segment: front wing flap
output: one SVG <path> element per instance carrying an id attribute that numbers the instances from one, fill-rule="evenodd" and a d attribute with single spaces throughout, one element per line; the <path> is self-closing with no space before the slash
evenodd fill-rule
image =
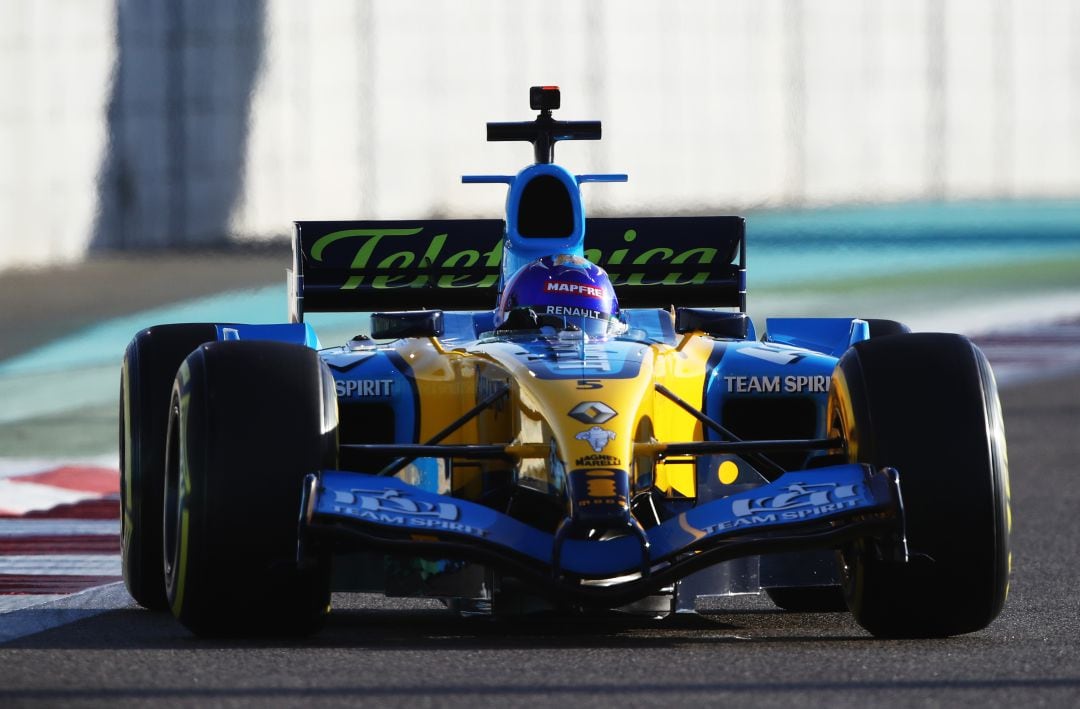
<path id="1" fill-rule="evenodd" d="M 340 471 L 323 471 L 307 478 L 301 523 L 302 553 L 307 541 L 328 539 L 364 548 L 480 561 L 543 585 L 550 596 L 617 604 L 634 600 L 699 569 L 727 559 L 754 554 L 836 546 L 855 538 L 872 536 L 892 544 L 901 557 L 906 556 L 898 472 L 890 468 L 875 472 L 869 466 L 849 464 L 788 473 L 771 483 L 690 509 L 646 531 L 647 549 L 634 535 L 599 541 L 566 539 L 554 560 L 554 536 L 487 507 L 461 499 L 430 493 L 395 478 Z"/>

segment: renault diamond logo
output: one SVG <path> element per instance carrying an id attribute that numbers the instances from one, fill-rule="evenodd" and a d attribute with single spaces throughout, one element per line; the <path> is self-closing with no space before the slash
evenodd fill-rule
<path id="1" fill-rule="evenodd" d="M 617 412 L 607 405 L 601 402 L 581 402 L 567 414 L 571 417 L 585 424 L 603 424 L 616 416 Z"/>

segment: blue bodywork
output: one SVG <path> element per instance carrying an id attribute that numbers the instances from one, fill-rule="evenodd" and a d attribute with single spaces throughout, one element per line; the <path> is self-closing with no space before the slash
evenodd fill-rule
<path id="1" fill-rule="evenodd" d="M 463 176 L 462 181 L 467 184 L 486 183 L 503 183 L 509 186 L 506 201 L 506 219 L 507 231 L 502 260 L 502 280 L 504 281 L 522 267 L 540 258 L 554 254 L 567 254 L 575 256 L 584 256 L 585 231 L 586 223 L 584 209 L 580 199 L 580 184 L 586 182 L 624 182 L 629 178 L 623 174 L 604 174 L 574 175 L 559 165 L 540 163 L 528 166 L 514 176 L 496 175 Z M 569 202 L 572 212 L 572 228 L 567 234 L 558 237 L 524 238 L 518 231 L 521 201 L 524 189 L 530 182 L 539 177 L 549 177 L 561 183 L 571 198 Z"/>
<path id="2" fill-rule="evenodd" d="M 248 340 L 275 341 L 303 345 L 318 350 L 321 346 L 319 340 L 314 330 L 309 324 L 301 323 L 285 323 L 281 324 L 216 324 L 217 336 L 218 341 L 235 340 Z"/>

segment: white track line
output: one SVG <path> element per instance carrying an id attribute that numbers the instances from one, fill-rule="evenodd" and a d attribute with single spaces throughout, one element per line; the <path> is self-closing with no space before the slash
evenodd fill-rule
<path id="1" fill-rule="evenodd" d="M 36 606 L 70 596 L 72 594 L 23 594 L 19 595 L 0 595 L 0 614 Z M 0 617 L 0 635 L 2 635 L 4 625 L 7 619 Z"/>
<path id="2" fill-rule="evenodd" d="M 12 518 L 13 519 L 0 519 L 0 537 L 41 536 L 53 535 L 72 536 L 87 536 L 120 535 L 120 520 L 39 519 L 34 519 Z"/>
<path id="3" fill-rule="evenodd" d="M 108 576 L 120 576 L 122 572 L 119 554 L 63 554 L 53 555 L 0 556 L 0 574 L 43 575 Z"/>

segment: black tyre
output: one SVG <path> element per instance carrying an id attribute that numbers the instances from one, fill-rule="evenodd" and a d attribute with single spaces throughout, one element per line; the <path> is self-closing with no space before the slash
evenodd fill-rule
<path id="1" fill-rule="evenodd" d="M 304 475 L 337 465 L 337 413 L 332 376 L 313 350 L 295 344 L 238 341 L 209 343 L 192 353 L 182 364 L 174 386 L 169 427 L 165 490 L 165 568 L 168 599 L 174 615 L 188 628 L 199 635 L 272 634 L 306 634 L 318 629 L 329 607 L 330 589 L 329 563 L 297 566 L 298 526 Z"/>
<path id="2" fill-rule="evenodd" d="M 173 383 L 180 364 L 199 345 L 217 338 L 214 324 L 180 324 L 151 327 L 137 334 L 126 349 L 122 366 L 119 414 L 119 441 L 121 480 L 121 543 L 123 576 L 128 591 L 139 604 L 150 609 L 163 610 L 168 608 L 165 590 L 162 547 L 162 517 L 166 430 Z"/>
<path id="3" fill-rule="evenodd" d="M 806 613 L 831 612 L 842 612 L 848 609 L 843 590 L 840 586 L 811 586 L 809 587 L 779 587 L 766 589 L 766 594 L 773 603 L 784 611 Z"/>
<path id="4" fill-rule="evenodd" d="M 911 329 L 905 324 L 898 321 L 885 319 L 863 318 L 868 324 L 871 338 L 900 334 L 906 334 L 911 333 Z"/>
<path id="5" fill-rule="evenodd" d="M 965 337 L 942 334 L 904 334 L 858 343 L 841 357 L 833 377 L 829 416 L 833 432 L 846 438 L 849 460 L 897 468 L 905 510 L 907 538 L 912 557 L 908 564 L 892 559 L 867 540 L 845 550 L 843 572 L 847 601 L 858 623 L 875 635 L 887 637 L 939 637 L 975 631 L 987 626 L 999 614 L 1007 594 L 1011 558 L 1009 550 L 1010 525 L 1007 459 L 1003 427 L 995 381 L 984 355 Z"/>

